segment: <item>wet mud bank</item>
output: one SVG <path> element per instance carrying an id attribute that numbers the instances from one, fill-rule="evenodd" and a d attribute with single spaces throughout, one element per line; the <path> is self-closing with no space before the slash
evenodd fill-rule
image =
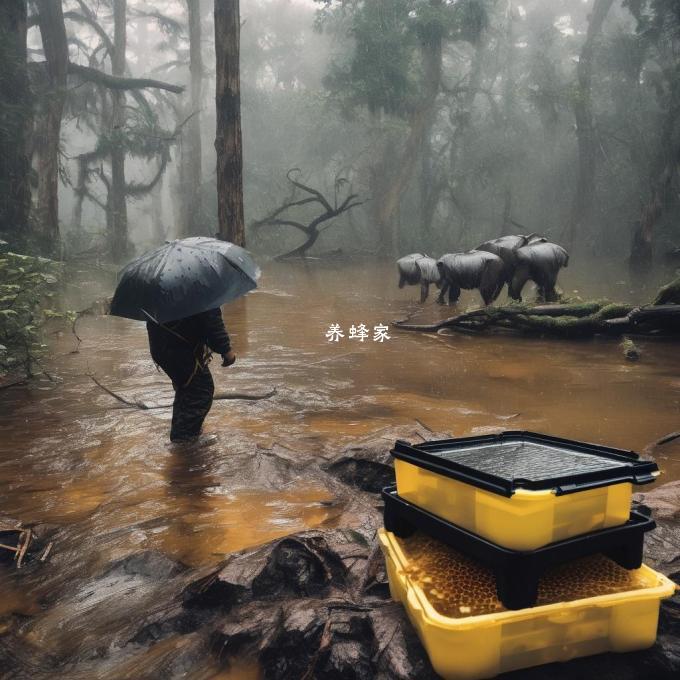
<path id="1" fill-rule="evenodd" d="M 37 542 L 20 570 L 7 561 L 0 565 L 5 577 L 14 579 L 19 587 L 42 585 L 31 610 L 3 612 L 0 621 L 0 677 L 7 678 L 228 678 L 250 677 L 367 680 L 371 678 L 436 678 L 402 607 L 390 599 L 382 556 L 376 544 L 376 533 L 382 522 L 379 488 L 393 478 L 388 446 L 397 438 L 419 441 L 445 435 L 418 425 L 381 429 L 339 452 L 321 448 L 316 458 L 287 446 L 258 447 L 240 462 L 252 478 L 286 480 L 292 484 L 314 481 L 328 489 L 330 517 L 316 528 L 296 533 L 226 556 L 218 566 L 191 567 L 156 550 L 142 550 L 102 565 L 94 577 L 80 578 L 72 554 L 68 560 L 59 551 L 75 549 L 72 543 L 60 547 L 58 526 L 33 526 Z M 621 655 L 611 654 L 521 671 L 507 676 L 533 679 L 595 677 L 607 679 L 676 678 L 680 672 L 680 595 L 662 603 L 657 645 L 646 651 Z M 680 581 L 680 482 L 669 482 L 637 496 L 638 505 L 654 514 L 659 528 L 646 539 L 646 563 Z M 246 677 L 233 668 L 250 658 L 259 670 Z M 54 553 L 44 561 L 39 560 L 47 540 L 54 542 Z M 66 576 L 58 573 L 62 564 L 72 570 L 66 587 L 56 587 Z"/>

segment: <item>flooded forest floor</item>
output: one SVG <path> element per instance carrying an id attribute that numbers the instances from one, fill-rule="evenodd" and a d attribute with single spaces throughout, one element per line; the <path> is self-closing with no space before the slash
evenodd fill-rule
<path id="1" fill-rule="evenodd" d="M 680 354 L 673 342 L 644 340 L 640 362 L 627 362 L 617 340 L 562 341 L 512 337 L 419 335 L 390 327 L 386 342 L 373 342 L 373 328 L 416 311 L 417 288 L 397 289 L 395 268 L 384 263 L 268 265 L 259 290 L 223 311 L 239 361 L 230 369 L 211 364 L 218 392 L 277 393 L 262 401 L 216 401 L 204 427 L 215 439 L 190 451 L 168 443 L 170 408 L 141 410 L 124 406 L 95 385 L 89 375 L 126 398 L 164 406 L 172 401 L 171 385 L 149 358 L 144 324 L 110 317 L 85 317 L 78 323 L 79 345 L 68 331 L 53 335 L 44 369 L 56 378 L 0 391 L 0 515 L 34 527 L 38 543 L 54 542 L 46 561 L 30 560 L 21 568 L 0 563 L 0 678 L 255 678 L 259 677 L 426 678 L 432 672 L 398 605 L 390 603 L 374 535 L 381 522 L 379 488 L 391 478 L 388 451 L 397 437 L 418 441 L 448 434 L 457 436 L 511 429 L 530 430 L 639 450 L 680 429 Z M 660 644 L 650 652 L 572 662 L 552 669 L 522 672 L 521 678 L 563 678 L 597 674 L 605 678 L 674 677 L 680 670 L 680 603 L 677 596 L 663 608 Z M 651 449 L 664 475 L 641 499 L 657 512 L 660 530 L 648 540 L 648 561 L 670 575 L 680 573 L 680 440 Z M 634 302 L 647 300 L 654 292 L 633 294 L 609 271 L 607 291 L 570 266 L 561 282 L 567 294 Z M 68 278 L 63 295 L 67 306 L 80 310 L 113 286 L 97 272 L 81 271 Z M 427 323 L 452 314 L 434 303 L 434 294 L 415 318 Z M 349 337 L 350 326 L 364 323 L 371 333 L 364 341 Z M 325 334 L 331 324 L 340 324 L 345 336 L 332 344 Z M 466 293 L 458 308 L 478 305 L 477 294 Z"/>

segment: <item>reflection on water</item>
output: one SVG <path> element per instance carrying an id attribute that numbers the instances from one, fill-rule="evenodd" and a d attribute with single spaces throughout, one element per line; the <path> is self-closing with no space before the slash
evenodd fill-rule
<path id="1" fill-rule="evenodd" d="M 61 377 L 58 384 L 43 383 L 0 392 L 0 506 L 4 514 L 28 521 L 66 526 L 52 560 L 48 586 L 56 598 L 61 591 L 60 572 L 76 561 L 84 579 L 114 560 L 139 549 L 157 549 L 193 567 L 218 563 L 224 554 L 329 520 L 330 491 L 317 484 L 293 487 L 284 480 L 247 478 L 256 447 L 287 441 L 314 456 L 330 446 L 340 448 L 359 436 L 387 425 L 411 423 L 416 419 L 433 429 L 461 435 L 506 429 L 526 429 L 638 449 L 679 428 L 680 358 L 674 343 L 641 340 L 642 361 L 629 364 L 615 340 L 563 341 L 507 337 L 441 336 L 390 330 L 391 339 L 384 344 L 347 338 L 349 326 L 364 323 L 369 329 L 418 310 L 416 288 L 397 289 L 393 266 L 371 263 L 332 266 L 317 264 L 266 267 L 260 290 L 224 310 L 239 362 L 225 370 L 212 363 L 218 390 L 262 392 L 276 386 L 277 396 L 262 402 L 217 401 L 207 420 L 206 431 L 219 434 L 216 444 L 190 453 L 174 450 L 167 440 L 170 410 L 142 411 L 124 408 L 91 383 L 88 372 L 122 394 L 158 404 L 172 395 L 168 380 L 155 369 L 148 354 L 144 324 L 115 318 L 84 318 L 77 329 L 83 340 L 79 354 L 70 354 L 75 344 L 68 334 L 56 338 L 47 368 Z M 0 616 L 9 611 L 31 613 L 46 584 L 27 585 L 0 575 Z M 563 287 L 587 297 L 606 294 L 621 301 L 632 297 L 613 275 L 613 290 L 604 290 L 571 268 L 564 272 Z M 72 308 L 83 308 L 102 287 L 82 272 L 66 290 Z M 680 447 L 670 444 L 660 450 L 658 461 L 668 480 L 680 478 Z M 419 313 L 418 320 L 441 319 L 456 310 L 437 306 L 431 299 Z M 328 343 L 324 333 L 336 322 L 346 333 L 339 343 Z M 458 309 L 478 304 L 477 294 L 465 293 Z"/>

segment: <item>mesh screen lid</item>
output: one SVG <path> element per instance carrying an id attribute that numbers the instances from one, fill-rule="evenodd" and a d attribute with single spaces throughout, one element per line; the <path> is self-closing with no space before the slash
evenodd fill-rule
<path id="1" fill-rule="evenodd" d="M 528 432 L 511 431 L 499 434 L 435 441 L 414 445 L 399 441 L 392 452 L 395 457 L 444 475 L 505 495 L 511 495 L 518 487 L 533 490 L 554 489 L 559 494 L 625 482 L 640 484 L 653 481 L 659 470 L 654 462 L 641 460 L 634 452 Z"/>

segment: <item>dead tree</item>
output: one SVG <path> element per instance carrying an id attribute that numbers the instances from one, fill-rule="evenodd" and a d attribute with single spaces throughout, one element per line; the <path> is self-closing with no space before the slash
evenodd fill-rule
<path id="1" fill-rule="evenodd" d="M 327 229 L 331 224 L 322 225 L 365 202 L 357 200 L 359 195 L 353 193 L 347 179 L 337 176 L 334 183 L 334 198 L 332 203 L 319 191 L 292 178 L 292 173 L 301 173 L 300 169 L 294 168 L 287 172 L 287 179 L 292 185 L 292 191 L 289 199 L 267 216 L 252 223 L 253 229 L 265 226 L 290 226 L 305 234 L 306 238 L 304 243 L 290 251 L 276 256 L 277 260 L 295 257 L 304 257 L 307 251 L 315 244 L 321 233 Z M 324 211 L 307 224 L 287 217 L 282 217 L 289 209 L 313 204 L 317 205 Z M 339 203 L 339 196 L 345 186 L 349 187 L 348 195 Z M 302 192 L 307 195 L 298 199 L 298 191 Z"/>

